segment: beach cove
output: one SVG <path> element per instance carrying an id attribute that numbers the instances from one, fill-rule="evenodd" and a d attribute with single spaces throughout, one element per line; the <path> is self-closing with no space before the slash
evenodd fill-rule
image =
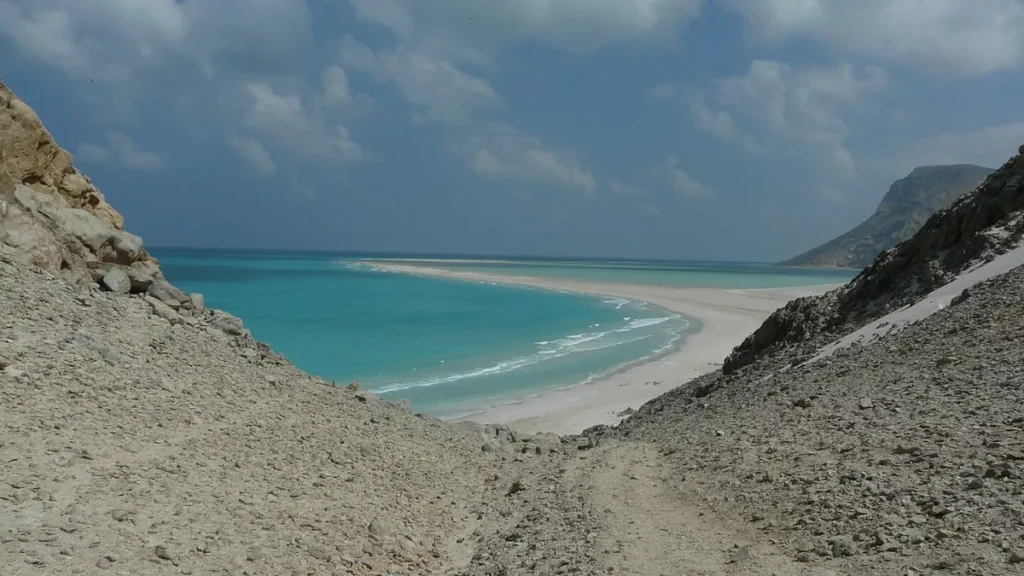
<path id="1" fill-rule="evenodd" d="M 363 262 L 382 271 L 467 281 L 526 286 L 558 291 L 618 298 L 647 302 L 696 321 L 700 326 L 677 346 L 664 354 L 637 362 L 587 383 L 545 391 L 516 401 L 485 407 L 466 419 L 478 422 L 507 424 L 526 433 L 545 432 L 573 434 L 595 425 L 618 423 L 629 408 L 635 409 L 651 399 L 700 375 L 716 369 L 736 344 L 753 331 L 774 311 L 792 299 L 826 293 L 842 284 L 753 289 L 701 288 L 590 281 L 578 279 L 512 275 L 439 267 L 437 261 L 418 262 L 372 261 Z"/>

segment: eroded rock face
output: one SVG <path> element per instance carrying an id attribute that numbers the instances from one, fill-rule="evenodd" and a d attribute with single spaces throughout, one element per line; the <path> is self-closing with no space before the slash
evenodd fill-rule
<path id="1" fill-rule="evenodd" d="M 960 198 L 949 207 L 934 214 L 914 236 L 882 254 L 847 285 L 823 296 L 796 299 L 774 313 L 752 334 L 745 339 L 724 361 L 722 373 L 729 374 L 752 363 L 759 357 L 772 350 L 799 343 L 824 333 L 846 333 L 918 299 L 949 282 L 974 263 L 991 258 L 1016 245 L 1024 232 L 1024 145 L 1017 154 L 990 176 L 975 191 Z"/>
<path id="2" fill-rule="evenodd" d="M 59 147 L 33 110 L 18 98 L 7 86 L 0 82 L 0 242 L 13 250 L 20 261 L 62 274 L 68 279 L 76 281 L 89 275 L 83 273 L 89 263 L 110 264 L 100 278 L 113 266 L 128 267 L 153 260 L 144 250 L 141 238 L 124 230 L 124 219 L 105 199 L 89 178 L 74 167 L 72 155 Z M 143 269 L 151 278 L 163 278 L 155 261 L 153 266 Z M 132 278 L 133 292 L 145 282 L 136 282 L 138 272 Z"/>
<path id="3" fill-rule="evenodd" d="M 154 314 L 174 324 L 195 322 L 199 316 L 209 317 L 212 326 L 254 349 L 253 353 L 283 364 L 288 362 L 264 345 L 259 349 L 240 319 L 222 312 L 206 310 L 201 295 L 188 295 L 165 280 L 158 261 L 146 252 L 141 237 L 124 230 L 124 219 L 104 198 L 88 177 L 74 167 L 71 154 L 60 148 L 34 111 L 16 96 L 7 86 L 0 82 L 0 258 L 5 262 L 41 268 L 77 286 L 119 294 L 131 294 L 146 298 Z"/>

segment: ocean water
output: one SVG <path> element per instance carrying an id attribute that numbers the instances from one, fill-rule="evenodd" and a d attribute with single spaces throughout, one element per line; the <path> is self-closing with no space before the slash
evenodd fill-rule
<path id="1" fill-rule="evenodd" d="M 415 410 L 442 417 L 465 416 L 485 405 L 505 402 L 551 388 L 574 385 L 608 373 L 624 365 L 668 351 L 700 327 L 696 321 L 640 301 L 554 292 L 547 290 L 380 272 L 361 262 L 359 255 L 253 252 L 180 249 L 154 249 L 168 279 L 186 291 L 204 293 L 208 304 L 242 317 L 256 338 L 267 342 L 301 368 L 342 385 L 356 381 L 390 399 L 408 398 Z M 687 264 L 521 261 L 478 264 L 451 261 L 447 264 L 485 271 L 641 283 L 733 287 L 765 287 L 807 285 L 845 281 L 853 274 L 779 270 L 750 265 Z"/>

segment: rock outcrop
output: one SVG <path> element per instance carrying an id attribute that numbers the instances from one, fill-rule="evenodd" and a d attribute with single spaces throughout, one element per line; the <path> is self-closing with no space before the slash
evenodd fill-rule
<path id="1" fill-rule="evenodd" d="M 125 230 L 124 217 L 112 207 L 88 177 L 74 167 L 72 155 L 57 144 L 36 113 L 0 81 L 0 257 L 25 265 L 36 266 L 81 287 L 142 296 L 149 302 L 155 314 L 174 324 L 202 321 L 240 339 L 263 356 L 286 362 L 265 345 L 254 341 L 240 319 L 221 311 L 207 310 L 201 295 L 185 293 L 165 280 L 158 261 L 145 251 L 142 238 Z"/>
<path id="2" fill-rule="evenodd" d="M 974 165 L 920 166 L 892 185 L 872 216 L 848 232 L 824 244 L 779 264 L 783 266 L 816 267 L 831 267 L 859 269 L 869 265 L 880 252 L 887 250 L 916 233 L 932 214 L 950 204 L 962 195 L 975 189 L 994 170 Z"/>
<path id="3" fill-rule="evenodd" d="M 933 214 L 913 237 L 882 253 L 848 285 L 822 296 L 794 300 L 773 314 L 752 334 L 745 339 L 724 361 L 723 372 L 728 374 L 750 364 L 768 351 L 811 340 L 844 335 L 898 308 L 911 303 L 947 283 L 973 264 L 989 259 L 1015 245 L 1024 231 L 1024 145 L 1019 153 L 994 172 L 974 191 L 961 197 L 949 207 Z"/>
<path id="4" fill-rule="evenodd" d="M 101 281 L 115 267 L 131 278 L 131 292 L 144 292 L 151 280 L 163 278 L 157 262 L 144 250 L 141 238 L 124 230 L 124 217 L 109 204 L 87 176 L 74 167 L 72 155 L 57 144 L 34 111 L 14 94 L 7 86 L 0 82 L 0 243 L 9 247 L 17 259 L 60 274 L 73 283 L 107 285 Z"/>

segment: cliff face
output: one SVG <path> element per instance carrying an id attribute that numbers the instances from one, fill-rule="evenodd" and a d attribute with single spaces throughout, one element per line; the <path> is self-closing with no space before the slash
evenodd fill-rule
<path id="1" fill-rule="evenodd" d="M 265 344 L 255 341 L 240 319 L 222 311 L 207 309 L 200 294 L 189 295 L 172 285 L 164 278 L 158 262 L 145 251 L 141 237 L 124 230 L 124 217 L 109 204 L 87 176 L 74 167 L 72 155 L 58 145 L 32 109 L 0 81 L 0 261 L 38 267 L 86 289 L 138 295 L 144 299 L 154 314 L 171 323 L 213 328 L 225 333 L 256 356 L 280 364 L 288 363 L 286 359 L 276 354 Z"/>
<path id="2" fill-rule="evenodd" d="M 786 266 L 861 268 L 870 265 L 879 253 L 889 249 L 916 233 L 932 214 L 978 186 L 992 173 L 992 169 L 972 165 L 923 166 L 915 169 L 906 177 L 895 182 L 884 197 L 873 215 L 852 230 L 822 245 L 780 264 Z"/>
<path id="3" fill-rule="evenodd" d="M 99 282 L 111 269 L 118 269 L 131 278 L 131 292 L 145 292 L 154 281 L 163 279 L 157 262 L 145 252 L 141 238 L 124 230 L 124 219 L 104 198 L 88 177 L 74 167 L 72 155 L 59 147 L 33 110 L 17 97 L 7 86 L 0 82 L 0 243 L 10 248 L 19 260 L 60 274 L 70 281 L 83 285 Z"/>
<path id="4" fill-rule="evenodd" d="M 725 360 L 722 371 L 727 374 L 753 363 L 759 356 L 782 347 L 797 344 L 823 334 L 841 336 L 904 305 L 911 303 L 948 282 L 972 264 L 991 258 L 1017 244 L 1024 229 L 1024 145 L 1018 154 L 993 173 L 974 191 L 961 197 L 949 207 L 933 214 L 911 238 L 882 253 L 848 285 L 820 297 L 796 299 L 771 315 L 759 329 L 745 339 Z"/>

